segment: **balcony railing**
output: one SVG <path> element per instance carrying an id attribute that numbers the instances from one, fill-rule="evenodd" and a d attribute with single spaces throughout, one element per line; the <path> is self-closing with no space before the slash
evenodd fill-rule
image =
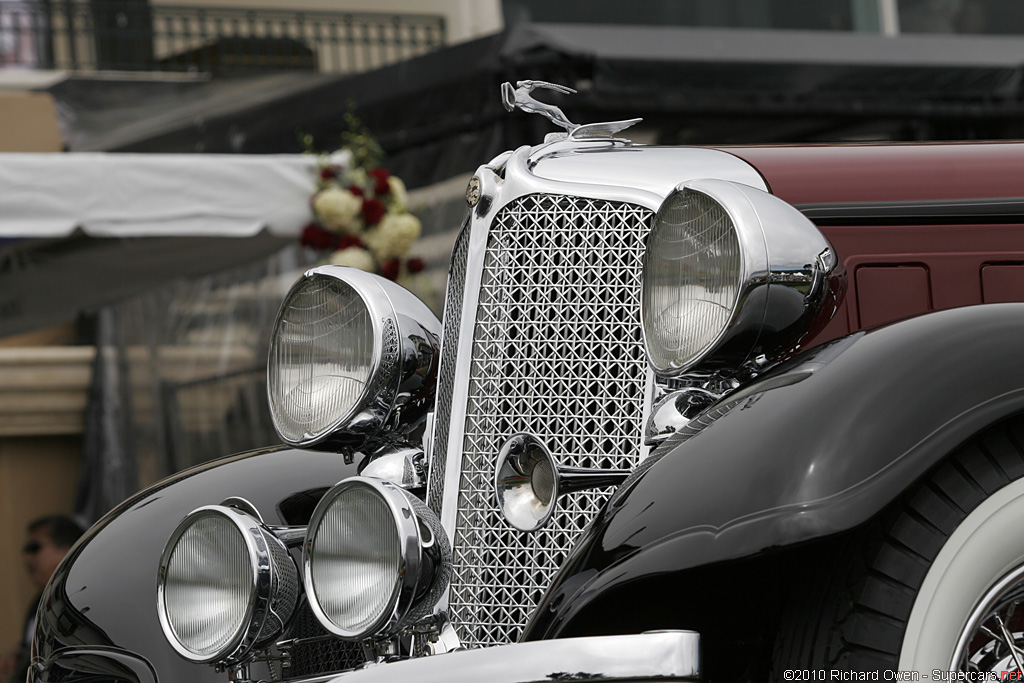
<path id="1" fill-rule="evenodd" d="M 141 0 L 0 0 L 0 68 L 48 68 L 79 72 L 126 71 L 206 72 L 233 75 L 275 70 L 311 70 L 326 73 L 347 73 L 367 70 L 429 52 L 446 44 L 444 16 L 424 15 L 171 6 L 153 5 Z"/>

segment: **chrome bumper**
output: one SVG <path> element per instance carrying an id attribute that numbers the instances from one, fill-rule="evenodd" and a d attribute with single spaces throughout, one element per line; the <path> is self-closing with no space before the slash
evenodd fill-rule
<path id="1" fill-rule="evenodd" d="M 622 679 L 690 681 L 699 680 L 699 633 L 688 631 L 658 631 L 633 635 L 574 638 L 522 643 L 462 651 L 379 665 L 343 674 L 332 679 L 338 683 L 392 683 L 398 681 L 424 683 L 536 683 L 600 681 L 604 683 Z"/>

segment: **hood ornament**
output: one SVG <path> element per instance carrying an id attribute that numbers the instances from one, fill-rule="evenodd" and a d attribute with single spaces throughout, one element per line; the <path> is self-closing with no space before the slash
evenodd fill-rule
<path id="1" fill-rule="evenodd" d="M 508 82 L 503 83 L 501 87 L 503 105 L 507 111 L 511 112 L 518 108 L 524 112 L 540 114 L 567 131 L 563 134 L 548 134 L 546 141 L 569 138 L 575 140 L 611 139 L 617 133 L 641 121 L 641 118 L 610 122 L 606 122 L 580 125 L 571 122 L 559 107 L 536 100 L 531 94 L 537 88 L 549 89 L 566 94 L 575 94 L 577 90 L 561 85 L 542 81 L 524 80 L 517 83 L 515 88 Z"/>

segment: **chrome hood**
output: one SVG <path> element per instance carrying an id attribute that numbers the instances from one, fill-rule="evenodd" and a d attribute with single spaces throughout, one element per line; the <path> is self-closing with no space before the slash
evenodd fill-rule
<path id="1" fill-rule="evenodd" d="M 615 187 L 629 186 L 641 189 L 664 198 L 681 182 L 699 178 L 715 178 L 740 183 L 765 191 L 770 191 L 760 173 L 747 162 L 729 153 L 713 149 L 646 146 L 618 140 L 579 142 L 562 141 L 538 146 L 530 151 L 528 168 L 535 177 L 551 181 Z"/>

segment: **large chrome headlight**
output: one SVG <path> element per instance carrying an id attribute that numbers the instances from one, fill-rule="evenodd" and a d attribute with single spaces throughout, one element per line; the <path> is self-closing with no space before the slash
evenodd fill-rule
<path id="1" fill-rule="evenodd" d="M 257 520 L 245 512 L 231 507 L 213 505 L 197 509 L 185 517 L 172 534 L 161 556 L 158 579 L 158 614 L 163 632 L 174 649 L 184 658 L 197 662 L 234 663 L 244 660 L 248 654 L 278 636 L 295 609 L 299 586 L 296 568 L 283 544 Z"/>
<path id="2" fill-rule="evenodd" d="M 450 546 L 439 520 L 419 499 L 387 481 L 363 477 L 352 477 L 341 482 L 325 495 L 313 513 L 305 541 L 303 559 L 306 594 L 314 614 L 327 630 L 343 638 L 357 639 L 378 635 L 391 635 L 430 612 L 447 587 L 450 570 Z"/>
<path id="3" fill-rule="evenodd" d="M 432 312 L 414 295 L 387 279 L 355 269 L 326 265 L 308 272 L 291 288 L 278 315 L 271 340 L 268 365 L 268 395 L 274 425 L 282 439 L 290 445 L 311 446 L 333 440 L 354 441 L 388 430 L 402 431 L 415 425 L 432 403 L 441 326 Z"/>
<path id="4" fill-rule="evenodd" d="M 734 182 L 704 179 L 685 182 L 666 198 L 658 212 L 648 239 L 643 265 L 642 322 L 649 361 L 658 374 L 676 376 L 701 363 L 734 365 L 761 354 L 772 356 L 793 349 L 822 314 L 828 320 L 843 289 L 842 268 L 826 238 L 799 211 L 768 193 Z"/>

